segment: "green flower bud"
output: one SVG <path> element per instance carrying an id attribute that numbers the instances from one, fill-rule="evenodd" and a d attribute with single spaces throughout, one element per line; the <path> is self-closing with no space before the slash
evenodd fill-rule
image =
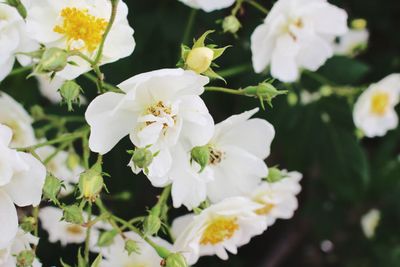
<path id="1" fill-rule="evenodd" d="M 16 258 L 17 262 L 16 266 L 19 267 L 28 267 L 32 266 L 33 262 L 35 259 L 35 253 L 31 250 L 24 250 L 18 254 Z"/>
<path id="2" fill-rule="evenodd" d="M 114 229 L 114 230 L 107 231 L 102 233 L 99 238 L 97 242 L 97 245 L 100 247 L 107 247 L 111 245 L 114 241 L 115 236 L 118 234 L 118 231 Z"/>
<path id="3" fill-rule="evenodd" d="M 36 219 L 33 217 L 24 217 L 22 220 L 22 222 L 20 224 L 21 229 L 28 233 L 33 231 L 36 227 L 37 223 Z"/>
<path id="4" fill-rule="evenodd" d="M 171 253 L 165 260 L 165 266 L 168 267 L 188 267 L 188 263 L 187 265 L 186 260 L 184 257 L 184 256 L 179 253 Z"/>
<path id="5" fill-rule="evenodd" d="M 210 160 L 210 150 L 207 144 L 206 146 L 202 146 L 194 147 L 191 152 L 191 160 L 193 160 L 199 164 L 201 168 L 199 172 L 202 172 L 207 165 L 209 164 Z"/>
<path id="6" fill-rule="evenodd" d="M 275 167 L 271 167 L 273 168 L 269 168 L 269 173 L 267 178 L 266 176 L 266 180 L 271 183 L 277 182 L 280 181 L 284 177 L 279 169 Z"/>
<path id="7" fill-rule="evenodd" d="M 94 202 L 98 197 L 104 185 L 104 180 L 102 176 L 101 172 L 92 168 L 84 172 L 80 175 L 79 183 L 78 185 L 80 193 L 81 193 L 80 198 L 83 198 L 89 201 Z"/>
<path id="8" fill-rule="evenodd" d="M 325 97 L 329 97 L 333 93 L 332 88 L 331 86 L 325 85 L 326 86 L 322 86 L 320 89 L 320 92 L 321 96 Z"/>
<path id="9" fill-rule="evenodd" d="M 39 120 L 45 117 L 45 114 L 43 108 L 37 105 L 34 105 L 30 110 L 30 112 L 32 116 L 35 120 Z"/>
<path id="10" fill-rule="evenodd" d="M 52 175 L 50 174 L 51 175 L 47 175 L 43 189 L 43 194 L 44 198 L 51 200 L 54 203 L 58 203 L 58 201 L 57 197 L 60 191 L 62 186 L 62 182 L 58 179 Z"/>
<path id="11" fill-rule="evenodd" d="M 365 19 L 359 18 L 360 19 L 355 19 L 351 21 L 351 26 L 353 29 L 362 30 L 366 28 L 367 26 L 367 21 Z"/>
<path id="12" fill-rule="evenodd" d="M 64 102 L 67 103 L 68 108 L 68 112 L 73 110 L 72 104 L 75 103 L 79 104 L 80 94 L 82 92 L 82 88 L 74 81 L 65 81 L 59 90 Z"/>
<path id="13" fill-rule="evenodd" d="M 188 53 L 186 60 L 186 62 L 187 68 L 196 72 L 200 74 L 208 70 L 209 69 L 214 58 L 214 51 L 211 49 L 207 47 L 198 47 L 193 49 Z"/>
<path id="14" fill-rule="evenodd" d="M 55 72 L 63 70 L 66 66 L 68 62 L 68 55 L 67 51 L 64 50 L 59 48 L 53 47 L 44 51 L 44 52 L 39 62 L 38 67 L 39 72 Z"/>
<path id="15" fill-rule="evenodd" d="M 235 34 L 238 32 L 242 25 L 241 24 L 237 18 L 236 16 L 232 15 L 225 17 L 223 21 L 222 26 L 224 33 L 229 32 L 233 34 Z"/>
<path id="16" fill-rule="evenodd" d="M 287 90 L 277 90 L 272 84 L 267 82 L 262 82 L 264 83 L 261 83 L 256 86 L 249 86 L 243 89 L 245 95 L 255 97 L 261 100 L 261 105 L 264 109 L 264 107 L 263 101 L 266 101 L 271 107 L 272 105 L 272 99 L 279 95 L 286 94 L 287 94 Z"/>
<path id="17" fill-rule="evenodd" d="M 132 161 L 136 167 L 143 169 L 146 169 L 152 162 L 154 157 L 152 152 L 146 148 L 138 148 L 134 150 L 132 158 Z"/>
<path id="18" fill-rule="evenodd" d="M 67 158 L 67 166 L 69 170 L 75 170 L 80 164 L 80 159 L 79 155 L 74 152 L 70 152 Z"/>
<path id="19" fill-rule="evenodd" d="M 131 255 L 133 253 L 139 254 L 140 252 L 140 248 L 137 243 L 136 241 L 129 239 L 125 241 L 125 249 L 128 253 L 128 255 Z"/>
<path id="20" fill-rule="evenodd" d="M 82 213 L 82 209 L 76 205 L 69 205 L 71 206 L 67 206 L 63 207 L 63 219 L 67 222 L 80 225 L 83 224 L 84 220 Z"/>
<path id="21" fill-rule="evenodd" d="M 161 221 L 159 217 L 151 213 L 146 217 L 145 221 L 144 219 L 143 227 L 145 235 L 150 235 L 148 236 L 154 235 L 158 233 L 161 227 Z"/>
<path id="22" fill-rule="evenodd" d="M 291 106 L 295 106 L 298 102 L 298 97 L 296 93 L 292 92 L 290 92 L 287 96 L 287 100 L 289 105 Z"/>

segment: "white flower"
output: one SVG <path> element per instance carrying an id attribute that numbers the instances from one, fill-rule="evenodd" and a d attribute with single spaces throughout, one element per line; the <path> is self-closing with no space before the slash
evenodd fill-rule
<path id="1" fill-rule="evenodd" d="M 68 165 L 68 161 L 69 153 L 65 151 L 59 151 L 46 165 L 47 171 L 63 181 L 65 186 L 61 191 L 61 195 L 67 195 L 73 191 L 73 185 L 79 182 L 79 174 L 83 172 L 84 168 L 80 165 L 74 166 L 72 170 Z M 52 146 L 46 146 L 37 149 L 36 152 L 40 158 L 44 161 L 56 151 L 56 148 Z"/>
<path id="2" fill-rule="evenodd" d="M 11 141 L 12 133 L 8 127 L 0 124 L 0 226 L 0 249 L 5 247 L 14 237 L 17 232 L 18 226 L 18 219 L 15 205 L 22 207 L 33 205 L 36 206 L 40 203 L 42 191 L 46 174 L 46 168 L 35 158 L 29 154 L 13 150 L 8 147 Z"/>
<path id="3" fill-rule="evenodd" d="M 89 146 L 92 151 L 104 154 L 111 150 L 123 137 L 129 134 L 130 139 L 135 146 L 142 148 L 149 146 L 154 153 L 159 152 L 149 167 L 148 177 L 155 186 L 164 186 L 168 181 L 166 175 L 173 160 L 169 149 L 179 142 L 188 142 L 192 146 L 206 145 L 213 133 L 213 120 L 202 100 L 199 96 L 204 90 L 204 85 L 208 83 L 208 79 L 193 72 L 180 69 L 163 69 L 137 75 L 118 85 L 126 94 L 108 92 L 95 98 L 89 105 L 85 115 L 87 121 L 91 127 L 91 132 L 89 140 Z"/>
<path id="4" fill-rule="evenodd" d="M 228 259 L 227 251 L 234 254 L 237 254 L 237 248 L 248 243 L 252 237 L 261 234 L 266 228 L 266 222 L 263 216 L 257 215 L 254 211 L 263 207 L 262 206 L 246 198 L 240 197 L 228 198 L 217 204 L 212 205 L 203 211 L 198 215 L 187 215 L 176 219 L 173 223 L 172 229 L 173 233 L 177 238 L 174 247 L 174 251 L 183 253 L 189 265 L 195 264 L 200 256 L 211 255 L 215 254 L 222 259 Z"/>
<path id="5" fill-rule="evenodd" d="M 107 0 L 57 0 L 56 2 L 52 0 L 35 0 L 28 10 L 27 25 L 28 30 L 32 37 L 47 47 L 56 47 L 69 50 L 76 50 L 81 52 L 92 59 L 98 50 L 98 49 L 107 26 L 111 13 L 111 2 Z M 101 60 L 101 64 L 109 63 L 128 56 L 133 52 L 135 46 L 135 42 L 133 38 L 133 29 L 129 26 L 127 18 L 128 8 L 124 2 L 119 1 L 117 12 L 117 16 L 110 32 L 106 40 Z M 66 68 L 57 74 L 61 77 L 69 80 L 75 78 L 91 69 L 90 64 L 76 56 L 69 59 L 79 65 L 77 66 L 69 64 Z"/>
<path id="6" fill-rule="evenodd" d="M 364 233 L 367 238 L 373 238 L 375 235 L 375 231 L 378 226 L 380 221 L 381 215 L 380 211 L 376 209 L 372 209 L 362 216 L 361 221 L 361 226 Z"/>
<path id="7" fill-rule="evenodd" d="M 41 223 L 41 227 L 48 232 L 49 236 L 49 241 L 53 243 L 60 242 L 63 247 L 69 244 L 76 244 L 83 243 L 86 238 L 86 228 L 76 224 L 69 223 L 65 221 L 61 220 L 63 216 L 63 213 L 61 209 L 53 207 L 44 207 L 39 210 L 39 216 Z M 109 228 L 105 223 L 99 222 L 94 225 L 91 230 L 91 248 L 96 244 L 99 234 L 99 229 Z M 84 213 L 84 217 L 88 216 Z"/>
<path id="8" fill-rule="evenodd" d="M 304 68 L 315 72 L 319 67 L 323 65 L 327 59 L 333 56 L 333 47 L 332 42 L 336 36 L 344 35 L 347 31 L 347 15 L 345 11 L 337 7 L 330 4 L 325 0 L 279 0 L 273 7 L 262 25 L 258 26 L 252 35 L 251 40 L 251 44 L 253 65 L 255 72 L 260 73 L 270 65 L 272 76 L 284 82 L 295 82 L 299 77 L 300 69 Z"/>
<path id="9" fill-rule="evenodd" d="M 397 128 L 398 122 L 398 116 L 395 110 L 395 106 L 399 103 L 400 83 L 400 74 L 392 74 L 375 84 L 370 85 L 360 96 L 355 104 L 353 112 L 353 119 L 356 126 L 358 128 L 368 137 L 384 136 L 387 131 Z"/>
<path id="10" fill-rule="evenodd" d="M 339 38 L 338 42 L 334 46 L 335 54 L 342 55 L 354 56 L 355 55 L 360 51 L 358 50 L 364 48 L 367 46 L 369 37 L 369 33 L 367 29 L 351 29 L 348 33 L 340 37 Z"/>
<path id="11" fill-rule="evenodd" d="M 37 42 L 32 41 L 26 31 L 26 26 L 23 19 L 15 8 L 1 1 L 0 2 L 0 48 L 1 46 L 0 55 L 0 82 L 11 72 L 16 58 L 17 58 L 20 64 L 25 65 L 29 64 L 30 60 L 28 57 L 19 55 L 17 57 L 15 53 L 22 52 L 30 52 L 36 50 L 38 46 Z"/>
<path id="12" fill-rule="evenodd" d="M 8 247 L 4 248 L 0 248 L 0 267 L 13 267 L 17 266 L 16 260 L 15 256 L 21 252 L 27 250 L 31 250 L 31 245 L 37 245 L 39 240 L 38 238 L 34 236 L 29 233 L 25 233 L 23 230 L 19 229 L 14 239 L 9 243 Z M 41 265 L 37 258 L 35 259 L 31 267 L 40 267 Z"/>
<path id="13" fill-rule="evenodd" d="M 297 172 L 288 172 L 282 169 L 281 174 L 284 178 L 276 182 L 271 183 L 267 182 L 263 182 L 251 195 L 251 199 L 264 206 L 260 209 L 256 210 L 257 214 L 265 216 L 268 226 L 269 226 L 275 223 L 276 219 L 289 219 L 293 217 L 294 212 L 298 207 L 298 201 L 296 196 L 301 190 L 300 181 L 302 177 L 302 174 Z"/>
<path id="14" fill-rule="evenodd" d="M 212 11 L 221 9 L 226 8 L 232 6 L 235 2 L 235 0 L 178 0 L 180 1 L 186 5 L 193 8 L 197 9 L 201 9 L 205 11 L 206 12 L 212 12 Z"/>
<path id="15" fill-rule="evenodd" d="M 120 235 L 116 236 L 114 240 L 113 244 L 100 250 L 104 258 L 99 266 L 104 267 L 134 266 L 159 267 L 162 259 L 152 247 L 145 241 L 139 236 L 135 233 L 131 232 L 125 232 L 124 235 L 127 239 L 132 240 L 136 242 L 138 246 L 139 252 L 137 253 L 134 252 L 129 255 L 125 248 L 125 242 Z M 159 238 L 151 238 L 153 242 L 168 249 L 172 246 L 169 243 Z"/>
<path id="16" fill-rule="evenodd" d="M 33 121 L 22 105 L 17 102 L 6 93 L 0 92 L 0 123 L 6 125 L 12 129 L 13 136 L 11 142 L 11 147 L 19 147 L 17 148 L 26 147 L 35 144 L 36 140 L 32 124 Z"/>

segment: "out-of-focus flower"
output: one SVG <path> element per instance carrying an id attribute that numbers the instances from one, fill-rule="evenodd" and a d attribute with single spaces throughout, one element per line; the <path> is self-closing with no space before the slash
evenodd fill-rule
<path id="1" fill-rule="evenodd" d="M 0 92 L 0 123 L 5 125 L 12 129 L 12 139 L 10 145 L 12 147 L 19 147 L 17 148 L 26 147 L 35 144 L 36 140 L 34 132 L 32 125 L 33 120 L 32 119 L 20 103 L 16 102 L 15 100 L 5 93 Z"/>
<path id="2" fill-rule="evenodd" d="M 372 209 L 362 216 L 361 221 L 361 225 L 364 235 L 368 238 L 373 238 L 375 235 L 376 228 L 378 227 L 380 221 L 381 215 L 380 211 L 376 209 Z"/>
<path id="3" fill-rule="evenodd" d="M 85 0 L 80 1 L 68 0 L 61 0 L 56 3 L 51 0 L 34 0 L 28 9 L 27 24 L 28 31 L 33 38 L 46 46 L 46 48 L 56 47 L 70 51 L 78 51 L 93 59 L 98 50 L 109 21 L 111 10 L 111 1 L 105 0 L 97 0 L 93 1 Z M 116 18 L 107 38 L 104 47 L 103 54 L 99 63 L 104 64 L 112 62 L 130 55 L 133 51 L 135 47 L 135 42 L 133 36 L 133 29 L 129 26 L 127 18 L 128 10 L 127 6 L 124 2 L 119 1 Z M 78 56 L 68 58 L 77 64 L 68 64 L 64 69 L 57 73 L 58 76 L 70 80 L 75 78 L 91 69 L 90 64 Z"/>
<path id="4" fill-rule="evenodd" d="M 119 140 L 128 134 L 133 144 L 139 148 L 149 147 L 150 151 L 156 155 L 149 166 L 147 175 L 154 186 L 164 186 L 168 181 L 166 174 L 169 170 L 172 162 L 170 148 L 180 142 L 186 142 L 193 146 L 201 146 L 208 142 L 213 133 L 214 127 L 213 119 L 203 101 L 199 96 L 204 90 L 204 85 L 208 83 L 208 78 L 197 74 L 191 71 L 185 71 L 181 69 L 164 69 L 137 75 L 118 85 L 126 94 L 108 92 L 99 96 L 90 103 L 85 115 L 87 121 L 91 127 L 91 134 L 89 140 L 89 146 L 92 151 L 104 154 L 111 150 Z M 132 164 L 134 172 L 141 171 Z"/>
<path id="5" fill-rule="evenodd" d="M 262 25 L 258 26 L 252 35 L 251 40 L 251 45 L 253 65 L 255 72 L 260 73 L 270 66 L 272 76 L 284 82 L 293 82 L 298 79 L 302 68 L 315 71 L 324 64 L 326 60 L 332 56 L 334 52 L 332 43 L 335 37 L 345 34 L 348 30 L 347 25 L 347 15 L 344 10 L 330 4 L 325 0 L 306 1 L 298 0 L 279 0 L 273 7 Z"/>
<path id="6" fill-rule="evenodd" d="M 197 9 L 201 9 L 205 11 L 206 12 L 211 12 L 215 10 L 223 9 L 232 6 L 235 2 L 235 0 L 186 0 L 178 0 L 190 7 Z"/>
<path id="7" fill-rule="evenodd" d="M 351 29 L 348 33 L 340 37 L 334 47 L 335 53 L 339 55 L 355 56 L 357 55 L 364 50 L 365 50 L 368 44 L 369 36 L 369 31 L 366 29 Z"/>
<path id="8" fill-rule="evenodd" d="M 265 218 L 256 214 L 255 211 L 263 207 L 263 206 L 246 198 L 240 197 L 233 198 L 228 198 L 203 210 L 199 215 L 187 215 L 177 218 L 173 223 L 172 229 L 173 233 L 177 238 L 174 247 L 174 251 L 181 252 L 187 260 L 188 265 L 195 264 L 200 256 L 212 255 L 216 255 L 222 259 L 228 260 L 228 252 L 235 254 L 237 253 L 237 248 L 248 243 L 252 237 L 261 234 L 267 227 Z"/>
<path id="9" fill-rule="evenodd" d="M 356 126 L 358 128 L 362 131 L 365 136 L 369 137 L 384 136 L 388 131 L 397 127 L 398 123 L 398 116 L 395 110 L 395 106 L 399 103 L 400 85 L 400 74 L 392 74 L 375 84 L 370 85 L 360 96 L 355 104 L 353 112 L 353 119 Z"/>
<path id="10" fill-rule="evenodd" d="M 12 135 L 11 129 L 4 125 L 0 124 L 0 210 L 0 250 L 8 245 L 15 236 L 18 229 L 18 219 L 15 205 L 22 207 L 33 205 L 37 206 L 41 200 L 42 190 L 46 175 L 46 170 L 42 163 L 30 154 L 19 152 L 8 147 L 11 141 Z"/>

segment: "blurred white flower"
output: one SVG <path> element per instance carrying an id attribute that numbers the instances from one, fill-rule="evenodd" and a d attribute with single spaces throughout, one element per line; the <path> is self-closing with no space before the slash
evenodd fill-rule
<path id="1" fill-rule="evenodd" d="M 25 65 L 29 64 L 31 61 L 28 57 L 20 55 L 16 56 L 16 53 L 21 52 L 30 52 L 35 50 L 40 46 L 30 38 L 26 31 L 26 26 L 23 19 L 15 8 L 0 0 L 0 48 L 1 46 L 0 55 L 0 82 L 11 72 L 16 58 L 17 58 L 20 64 Z"/>
<path id="2" fill-rule="evenodd" d="M 361 221 L 361 225 L 364 235 L 368 238 L 373 238 L 375 235 L 375 231 L 378 226 L 380 221 L 381 215 L 380 211 L 376 209 L 372 209 L 362 216 Z"/>
<path id="3" fill-rule="evenodd" d="M 187 71 L 180 69 L 164 69 L 141 74 L 133 77 L 117 86 L 123 90 L 125 94 L 108 92 L 95 98 L 89 105 L 85 115 L 87 121 L 91 127 L 91 132 L 89 140 L 89 146 L 92 151 L 104 154 L 111 150 L 122 138 L 129 134 L 130 139 L 134 145 L 140 148 L 151 146 L 149 149 L 155 153 L 159 152 L 149 167 L 148 177 L 154 186 L 164 186 L 168 181 L 166 175 L 170 168 L 172 161 L 170 149 L 179 142 L 186 142 L 193 146 L 205 145 L 213 134 L 214 126 L 213 120 L 200 96 L 204 90 L 204 85 L 208 83 L 208 78 L 197 74 L 192 71 Z"/>
<path id="4" fill-rule="evenodd" d="M 197 9 L 201 9 L 205 11 L 206 12 L 211 12 L 215 10 L 218 10 L 226 8 L 232 6 L 235 2 L 235 0 L 178 0 L 180 1 L 186 5 L 193 8 Z"/>
<path id="5" fill-rule="evenodd" d="M 11 129 L 4 125 L 0 124 L 0 210 L 0 249 L 4 248 L 16 235 L 18 228 L 18 219 L 15 205 L 22 207 L 33 205 L 38 206 L 41 200 L 42 190 L 46 175 L 46 170 L 42 163 L 30 154 L 19 152 L 8 147 L 11 141 L 12 135 Z"/>
<path id="6" fill-rule="evenodd" d="M 125 240 L 119 235 L 114 238 L 113 244 L 107 247 L 101 249 L 100 251 L 104 258 L 100 265 L 101 267 L 134 266 L 158 267 L 162 261 L 162 259 L 152 247 L 145 241 L 139 236 L 135 233 L 131 232 L 125 232 L 124 236 L 128 239 L 136 242 L 139 251 L 136 253 L 134 252 L 129 255 L 125 248 Z M 171 245 L 167 242 L 159 238 L 155 238 L 151 237 L 152 241 L 159 245 L 169 249 L 171 248 Z"/>
<path id="7" fill-rule="evenodd" d="M 10 146 L 16 148 L 26 147 L 35 144 L 36 140 L 33 128 L 32 126 L 33 120 L 20 103 L 16 102 L 15 100 L 5 93 L 0 92 L 0 123 L 5 125 L 12 129 L 12 134 L 13 134 Z"/>
<path id="8" fill-rule="evenodd" d="M 79 182 L 79 175 L 85 170 L 82 166 L 78 164 L 75 166 L 69 166 L 68 161 L 69 153 L 65 151 L 59 151 L 56 155 L 52 157 L 50 161 L 46 165 L 47 171 L 63 181 L 65 186 L 61 191 L 61 195 L 66 195 L 72 193 L 73 189 L 73 185 Z M 55 147 L 51 146 L 46 146 L 37 149 L 36 152 L 42 161 L 46 160 L 48 157 L 52 156 L 56 149 Z"/>
<path id="9" fill-rule="evenodd" d="M 17 266 L 16 257 L 20 252 L 27 250 L 31 250 L 31 245 L 37 245 L 39 240 L 38 238 L 34 236 L 29 233 L 25 233 L 23 230 L 19 229 L 15 237 L 9 244 L 6 248 L 0 248 L 0 267 L 13 267 Z M 38 267 L 42 266 L 38 259 L 35 259 L 31 267 Z"/>
<path id="10" fill-rule="evenodd" d="M 400 74 L 392 74 L 375 84 L 370 85 L 368 89 L 366 89 L 356 101 L 353 112 L 353 119 L 356 127 L 363 131 L 364 135 L 368 137 L 384 136 L 388 131 L 396 128 L 398 124 L 398 116 L 395 110 L 395 106 L 399 103 L 400 83 Z"/>
<path id="11" fill-rule="evenodd" d="M 344 10 L 330 4 L 325 0 L 279 0 L 273 7 L 262 25 L 258 26 L 251 37 L 251 45 L 253 66 L 256 73 L 262 73 L 270 64 L 272 76 L 284 82 L 293 82 L 298 79 L 302 68 L 315 71 L 324 64 L 327 59 L 333 56 L 333 46 L 332 42 L 335 37 L 345 34 L 348 30 L 347 25 L 347 15 Z"/>
<path id="12" fill-rule="evenodd" d="M 363 50 L 367 47 L 369 38 L 369 31 L 366 29 L 350 29 L 346 34 L 340 37 L 339 36 L 338 42 L 334 44 L 335 55 L 336 54 L 341 55 L 354 56 L 356 55 L 361 51 L 359 50 Z"/>
<path id="13" fill-rule="evenodd" d="M 224 260 L 228 259 L 228 251 L 233 254 L 237 254 L 237 248 L 248 243 L 252 237 L 261 234 L 267 227 L 265 218 L 256 214 L 255 211 L 263 207 L 261 205 L 243 197 L 236 197 L 232 198 L 228 198 L 203 210 L 199 215 L 186 215 L 178 218 L 173 222 L 172 229 L 173 234 L 177 237 L 174 247 L 174 251 L 183 253 L 189 265 L 195 264 L 200 256 L 215 255 Z"/>
<path id="14" fill-rule="evenodd" d="M 42 228 L 48 232 L 49 236 L 49 241 L 53 243 L 60 242 L 63 247 L 69 244 L 79 244 L 84 242 L 86 238 L 86 228 L 76 224 L 69 223 L 65 221 L 61 220 L 63 216 L 63 212 L 61 209 L 53 207 L 44 207 L 39 210 L 39 216 Z M 96 243 L 99 236 L 99 229 L 109 228 L 108 226 L 101 222 L 99 222 L 92 226 L 91 233 L 91 247 L 95 246 Z M 87 219 L 87 215 L 84 213 L 84 218 Z"/>
<path id="15" fill-rule="evenodd" d="M 33 38 L 47 47 L 56 47 L 69 50 L 76 50 L 91 58 L 96 54 L 109 21 L 111 10 L 111 2 L 107 0 L 59 0 L 55 2 L 52 0 L 34 0 L 28 10 L 27 23 L 27 30 Z M 127 18 L 128 10 L 127 6 L 124 2 L 119 1 L 117 12 L 117 16 L 110 32 L 106 40 L 100 63 L 103 64 L 113 62 L 130 55 L 133 51 L 135 47 L 135 42 L 133 36 L 134 30 L 129 26 Z M 75 78 L 91 69 L 91 65 L 79 57 L 76 56 L 69 59 L 78 64 L 76 66 L 70 64 L 64 69 L 56 74 L 65 79 L 70 80 Z"/>
<path id="16" fill-rule="evenodd" d="M 267 225 L 269 226 L 275 223 L 276 219 L 289 219 L 293 217 L 294 212 L 298 207 L 298 201 L 296 196 L 301 190 L 300 181 L 302 177 L 302 174 L 297 172 L 288 172 L 282 169 L 281 174 L 284 177 L 280 180 L 275 182 L 263 182 L 251 195 L 251 199 L 264 206 L 260 209 L 256 210 L 256 213 L 265 217 L 267 221 Z"/>

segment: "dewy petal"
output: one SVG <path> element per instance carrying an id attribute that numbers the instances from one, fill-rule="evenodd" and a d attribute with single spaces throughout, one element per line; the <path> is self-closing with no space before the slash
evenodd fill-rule
<path id="1" fill-rule="evenodd" d="M 271 75 L 276 78 L 277 78 L 283 82 L 293 82 L 297 80 L 299 76 L 299 68 L 295 60 L 299 50 L 300 46 L 289 34 L 285 34 L 277 39 L 276 43 L 276 47 L 274 51 L 272 56 L 271 67 Z"/>
<path id="2" fill-rule="evenodd" d="M 85 115 L 86 120 L 91 127 L 91 132 L 89 140 L 89 146 L 92 151 L 102 154 L 109 152 L 120 140 L 130 132 L 133 131 L 135 120 L 134 114 L 118 106 L 124 101 L 124 94 L 108 92 L 95 98 L 89 105 Z"/>
<path id="3" fill-rule="evenodd" d="M 8 195 L 0 187 L 0 226 L 1 224 L 0 231 L 0 250 L 6 248 L 15 236 L 18 230 L 18 221 L 16 209 L 12 201 Z"/>
<path id="4" fill-rule="evenodd" d="M 31 155 L 23 152 L 19 152 L 19 156 L 23 159 L 25 163 L 29 165 L 29 169 L 25 171 L 16 172 L 10 183 L 3 187 L 4 191 L 7 192 L 14 202 L 17 205 L 22 207 L 31 205 L 35 206 L 39 205 L 41 200 L 42 192 L 43 187 L 46 176 L 46 169 L 41 162 Z"/>

